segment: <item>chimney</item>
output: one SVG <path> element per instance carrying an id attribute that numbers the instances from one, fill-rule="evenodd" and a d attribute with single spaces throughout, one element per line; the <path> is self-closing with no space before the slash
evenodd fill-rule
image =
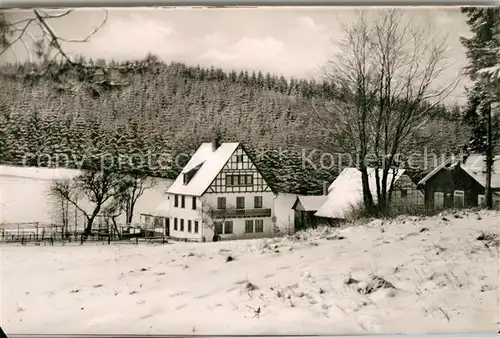
<path id="1" fill-rule="evenodd" d="M 329 185 L 327 181 L 324 181 L 323 184 L 323 195 L 328 195 L 328 189 Z"/>
<path id="2" fill-rule="evenodd" d="M 219 141 L 218 137 L 214 137 L 216 138 L 213 138 L 212 143 L 212 151 L 215 152 L 218 148 L 220 144 L 219 145 Z"/>

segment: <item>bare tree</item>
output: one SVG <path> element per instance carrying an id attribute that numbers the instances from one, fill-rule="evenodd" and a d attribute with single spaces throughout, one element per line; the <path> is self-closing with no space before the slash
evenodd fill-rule
<path id="1" fill-rule="evenodd" d="M 135 206 L 138 200 L 146 190 L 154 187 L 156 181 L 142 173 L 135 172 L 133 173 L 128 173 L 121 176 L 114 189 L 114 193 L 110 202 L 104 209 L 103 212 L 108 222 L 111 221 L 115 232 L 116 232 L 119 238 L 122 238 L 118 228 L 117 220 L 125 211 L 126 223 L 128 225 L 132 224 Z"/>
<path id="2" fill-rule="evenodd" d="M 114 231 L 119 239 L 121 239 L 121 234 L 118 228 L 117 218 L 121 216 L 123 212 L 123 208 L 121 202 L 120 204 L 120 200 L 115 197 L 103 210 L 103 215 L 105 218 L 105 220 L 109 228 L 109 221 L 111 221 L 113 226 Z"/>
<path id="3" fill-rule="evenodd" d="M 99 171 L 95 170 L 89 170 L 76 177 L 70 181 L 57 181 L 52 184 L 51 189 L 52 196 L 65 200 L 81 212 L 86 217 L 86 223 L 83 235 L 84 240 L 90 235 L 93 223 L 98 215 L 106 210 L 106 203 L 111 202 L 116 193 L 117 186 L 124 175 L 113 171 L 103 170 Z M 92 204 L 92 211 L 88 211 L 77 201 L 82 201 L 82 196 Z"/>
<path id="4" fill-rule="evenodd" d="M 358 156 L 360 173 L 362 177 L 364 205 L 368 213 L 384 212 L 391 197 L 392 186 L 396 172 L 392 171 L 399 166 L 398 157 L 410 150 L 412 137 L 432 116 L 433 109 L 442 102 L 458 85 L 459 75 L 447 83 L 437 83 L 449 65 L 446 53 L 446 38 L 438 39 L 429 27 L 415 26 L 398 9 L 383 9 L 373 16 L 365 10 L 360 11 L 358 20 L 345 27 L 345 39 L 339 45 L 339 52 L 329 64 L 328 78 L 342 89 L 340 94 L 333 98 L 323 107 L 312 106 L 321 124 L 337 142 L 344 151 Z M 377 195 L 376 204 L 370 191 L 368 167 L 375 167 Z"/>
<path id="5" fill-rule="evenodd" d="M 223 231 L 222 229 L 218 229 L 218 226 L 223 227 L 226 220 L 232 217 L 234 213 L 233 210 L 237 210 L 232 206 L 227 206 L 223 209 L 219 209 L 209 203 L 202 203 L 201 214 L 203 222 L 206 226 L 214 232 L 214 238 L 216 235 L 218 239 L 220 235 Z"/>
<path id="6" fill-rule="evenodd" d="M 65 234 L 69 233 L 69 204 L 67 200 L 63 198 L 59 195 L 55 196 L 52 196 L 52 201 L 54 205 L 54 215 L 57 219 L 57 223 L 61 225 L 62 227 L 62 232 L 64 237 L 66 235 Z"/>
<path id="7" fill-rule="evenodd" d="M 126 215 L 126 224 L 128 225 L 132 224 L 134 213 L 135 206 L 138 200 L 144 193 L 148 189 L 153 188 L 156 184 L 153 178 L 148 176 L 144 173 L 139 171 L 135 171 L 131 173 L 127 173 L 119 184 L 117 194 L 114 198 L 118 199 Z"/>

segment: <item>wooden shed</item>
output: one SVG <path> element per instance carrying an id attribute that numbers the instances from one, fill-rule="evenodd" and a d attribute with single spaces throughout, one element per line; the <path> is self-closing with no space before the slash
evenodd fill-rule
<path id="1" fill-rule="evenodd" d="M 292 208 L 294 210 L 295 222 L 295 231 L 311 227 L 315 227 L 321 222 L 321 218 L 317 217 L 314 215 L 321 206 L 326 202 L 327 196 L 325 195 L 318 195 L 314 196 L 298 196 Z"/>
<path id="2" fill-rule="evenodd" d="M 419 186 L 423 187 L 425 194 L 425 205 L 427 209 L 436 211 L 449 208 L 467 208 L 481 206 L 485 205 L 485 188 L 486 180 L 484 168 L 484 156 L 476 155 L 472 155 L 462 159 L 457 159 L 451 158 L 433 170 L 419 182 Z M 500 156 L 496 156 L 492 176 L 492 185 L 494 206 L 500 210 Z"/>

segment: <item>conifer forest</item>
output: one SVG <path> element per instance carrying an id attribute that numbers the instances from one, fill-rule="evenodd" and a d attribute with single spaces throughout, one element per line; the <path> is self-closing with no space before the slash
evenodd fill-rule
<path id="1" fill-rule="evenodd" d="M 127 156 L 139 153 L 162 165 L 142 165 L 151 175 L 174 179 L 201 142 L 208 142 L 216 135 L 226 142 L 242 142 L 276 191 L 307 194 L 321 194 L 323 181 L 332 182 L 338 173 L 338 165 L 313 165 L 320 162 L 320 154 L 341 152 L 334 147 L 336 143 L 318 124 L 311 104 L 343 96 L 342 88 L 331 82 L 289 78 L 262 72 L 238 71 L 187 65 L 179 62 L 165 63 L 150 55 L 144 60 L 124 62 L 86 60 L 87 63 L 122 70 L 115 82 L 108 76 L 101 80 L 95 72 L 91 74 L 93 81 L 70 81 L 81 75 L 63 63 L 48 61 L 44 64 L 11 64 L 2 66 L 2 89 L 0 93 L 1 163 L 15 165 L 54 166 L 54 162 L 28 154 L 51 154 L 65 159 L 64 166 L 77 169 L 82 159 L 105 153 Z M 437 106 L 433 115 L 414 141 L 415 149 L 421 152 L 425 148 L 428 153 L 445 154 L 456 151 L 469 137 L 469 130 L 458 117 L 460 109 L 457 104 Z M 422 167 L 412 171 L 413 175 L 422 175 L 426 168 Z M 46 74 L 39 76 L 41 67 Z"/>

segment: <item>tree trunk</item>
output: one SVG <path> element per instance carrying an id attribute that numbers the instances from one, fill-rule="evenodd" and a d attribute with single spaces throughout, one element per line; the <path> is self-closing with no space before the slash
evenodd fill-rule
<path id="1" fill-rule="evenodd" d="M 116 217 L 118 216 L 112 216 L 111 218 L 113 225 L 114 229 L 116 232 L 119 239 L 121 239 L 121 235 L 118 229 L 118 227 L 116 221 Z"/>
<path id="2" fill-rule="evenodd" d="M 493 199 L 491 185 L 493 165 L 493 153 L 492 130 L 492 121 L 491 102 L 488 106 L 487 117 L 487 135 L 486 158 L 486 173 L 485 196 L 487 209 L 493 209 Z"/>
<path id="3" fill-rule="evenodd" d="M 391 167 L 391 161 L 390 161 L 385 158 L 384 157 L 384 162 L 381 181 L 380 195 L 377 197 L 379 198 L 378 203 L 378 211 L 379 211 L 386 215 L 388 212 L 389 205 L 388 196 L 388 187 L 387 185 L 388 181 L 388 177 L 391 170 L 390 165 Z"/>
<path id="4" fill-rule="evenodd" d="M 99 210 L 95 210 L 91 216 L 87 218 L 87 224 L 84 230 L 83 237 L 85 241 L 91 233 L 93 223 L 96 217 L 99 212 Z"/>
<path id="5" fill-rule="evenodd" d="M 373 214 L 375 210 L 374 209 L 373 197 L 370 190 L 368 174 L 366 166 L 363 164 L 360 169 L 361 173 L 362 180 L 363 198 L 363 199 L 365 210 L 369 215 Z"/>
<path id="6" fill-rule="evenodd" d="M 127 225 L 128 225 L 132 224 L 133 216 L 134 207 L 131 203 L 126 209 L 126 221 Z"/>

